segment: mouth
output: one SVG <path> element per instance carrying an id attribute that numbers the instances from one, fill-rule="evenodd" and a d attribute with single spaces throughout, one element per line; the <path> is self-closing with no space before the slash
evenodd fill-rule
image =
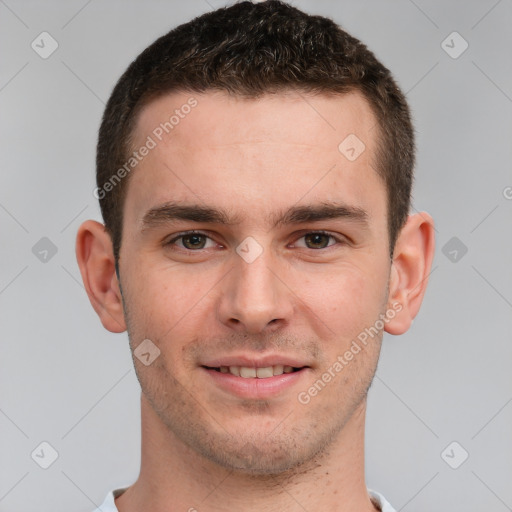
<path id="1" fill-rule="evenodd" d="M 288 365 L 272 365 L 274 366 L 259 367 L 237 366 L 222 366 L 216 367 L 202 366 L 208 370 L 212 370 L 224 374 L 229 374 L 247 379 L 253 378 L 261 379 L 265 379 L 278 376 L 285 374 L 288 374 L 300 371 L 305 367 L 295 367 Z"/>
<path id="2" fill-rule="evenodd" d="M 301 389 L 307 387 L 310 377 L 311 367 L 288 357 L 276 355 L 262 358 L 238 357 L 228 357 L 204 362 L 200 367 L 208 378 L 208 383 L 231 396 L 252 400 L 266 400 L 279 397 L 285 397 L 294 388 Z"/>

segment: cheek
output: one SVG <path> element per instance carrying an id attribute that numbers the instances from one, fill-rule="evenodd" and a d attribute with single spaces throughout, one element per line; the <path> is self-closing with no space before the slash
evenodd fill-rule
<path id="1" fill-rule="evenodd" d="M 368 266 L 363 262 L 358 265 L 346 265 L 340 266 L 322 276 L 318 275 L 306 278 L 300 286 L 302 293 L 299 294 L 309 309 L 320 317 L 335 336 L 350 337 L 374 322 L 381 311 L 386 298 L 386 281 L 384 271 L 368 272 Z"/>
<path id="2" fill-rule="evenodd" d="M 128 313 L 130 317 L 131 333 L 135 339 L 140 337 L 152 339 L 169 358 L 173 359 L 178 358 L 183 342 L 194 338 L 205 321 L 205 310 L 212 307 L 207 292 L 213 288 L 218 280 L 213 276 L 202 274 L 200 278 L 192 272 L 181 272 L 168 266 L 164 267 L 145 265 L 146 269 L 152 268 L 151 272 L 147 271 L 131 274 L 137 277 L 131 281 L 127 296 Z"/>

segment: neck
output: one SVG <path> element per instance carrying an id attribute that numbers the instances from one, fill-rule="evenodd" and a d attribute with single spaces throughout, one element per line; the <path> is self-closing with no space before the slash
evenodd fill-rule
<path id="1" fill-rule="evenodd" d="M 364 476 L 364 435 L 366 400 L 361 404 L 332 444 L 313 460 L 283 474 L 275 475 L 250 475 L 221 467 L 203 457 L 177 439 L 162 422 L 142 395 L 141 403 L 142 429 L 142 447 L 141 468 L 138 480 L 115 501 L 119 512 L 132 512 L 149 509 L 155 512 L 173 512 L 179 510 L 206 512 L 220 512 L 236 510 L 266 512 L 274 511 L 293 512 L 322 509 L 338 512 L 376 512 L 367 492 Z"/>

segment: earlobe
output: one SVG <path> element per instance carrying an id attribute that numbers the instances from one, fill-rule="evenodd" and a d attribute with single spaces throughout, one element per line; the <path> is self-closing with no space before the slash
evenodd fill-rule
<path id="1" fill-rule="evenodd" d="M 120 333 L 126 330 L 122 300 L 117 276 L 115 270 L 115 263 L 111 239 L 104 226 L 96 221 L 88 220 L 83 223 L 78 230 L 76 242 L 76 256 L 86 291 L 93 307 L 105 328 L 111 332 Z"/>
<path id="2" fill-rule="evenodd" d="M 395 247 L 392 264 L 389 285 L 388 307 L 394 307 L 399 312 L 386 324 L 385 331 L 391 334 L 403 334 L 409 329 L 420 308 L 426 289 L 434 255 L 435 243 L 433 218 L 424 212 L 409 216 L 399 235 Z"/>

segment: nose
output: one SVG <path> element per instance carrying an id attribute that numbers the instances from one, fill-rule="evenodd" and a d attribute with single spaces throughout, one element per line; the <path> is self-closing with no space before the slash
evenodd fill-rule
<path id="1" fill-rule="evenodd" d="M 293 294 L 286 282 L 286 276 L 269 254 L 265 251 L 257 259 L 249 263 L 237 255 L 234 255 L 234 267 L 224 279 L 220 290 L 218 310 L 219 320 L 225 325 L 240 332 L 256 334 L 268 331 L 274 331 L 289 324 L 294 309 L 293 304 Z"/>

